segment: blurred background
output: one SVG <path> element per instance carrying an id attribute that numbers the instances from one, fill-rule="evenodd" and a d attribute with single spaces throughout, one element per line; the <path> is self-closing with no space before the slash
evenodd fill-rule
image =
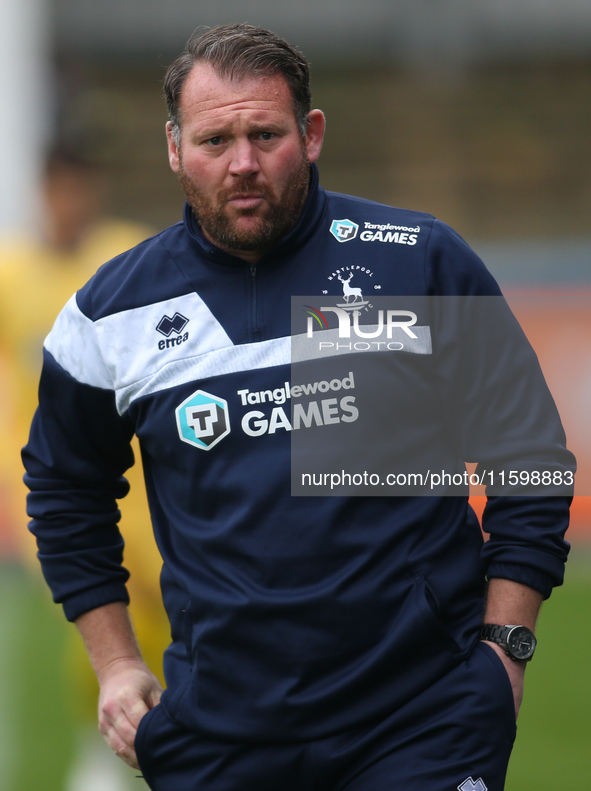
<path id="1" fill-rule="evenodd" d="M 481 256 L 504 288 L 534 345 L 562 414 L 570 446 L 580 458 L 584 493 L 591 494 L 591 420 L 591 4 L 586 0 L 347 0 L 283 2 L 279 0 L 167 0 L 0 0 L 0 93 L 0 396 L 0 775 L 3 791 L 125 791 L 147 786 L 104 748 L 95 727 L 96 689 L 77 635 L 51 600 L 40 577 L 26 525 L 18 451 L 25 441 L 34 406 L 42 340 L 65 301 L 104 261 L 181 218 L 183 195 L 167 164 L 164 131 L 166 113 L 161 88 L 164 71 L 196 26 L 241 21 L 268 27 L 300 47 L 311 62 L 314 104 L 327 114 L 327 139 L 319 165 L 323 187 L 429 213 L 454 226 Z M 567 582 L 543 608 L 539 628 L 540 649 L 527 674 L 527 691 L 506 791 L 552 791 L 563 786 L 586 788 L 591 774 L 591 697 L 589 614 L 591 607 L 591 538 L 589 496 L 575 500 Z M 134 617 L 143 649 L 156 673 L 168 635 L 155 584 L 159 562 L 152 543 L 140 485 L 122 506 Z M 142 472 L 134 468 L 130 477 L 139 484 Z"/>

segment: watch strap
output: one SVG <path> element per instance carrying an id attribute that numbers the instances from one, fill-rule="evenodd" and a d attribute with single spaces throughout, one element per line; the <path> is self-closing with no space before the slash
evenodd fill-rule
<path id="1" fill-rule="evenodd" d="M 537 642 L 533 633 L 525 626 L 518 624 L 508 624 L 503 625 L 493 624 L 483 624 L 480 631 L 480 639 L 490 641 L 499 645 L 504 649 L 506 654 L 514 661 L 528 661 L 532 658 Z M 521 657 L 515 654 L 509 643 L 509 636 L 513 629 L 524 630 L 531 635 L 533 645 L 528 656 Z"/>
<path id="2" fill-rule="evenodd" d="M 480 639 L 494 642 L 502 646 L 507 646 L 507 639 L 509 632 L 515 626 L 513 625 L 483 624 L 481 628 Z"/>

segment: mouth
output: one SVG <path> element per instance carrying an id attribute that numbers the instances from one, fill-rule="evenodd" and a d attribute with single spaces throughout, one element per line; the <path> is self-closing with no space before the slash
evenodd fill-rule
<path id="1" fill-rule="evenodd" d="M 266 198 L 260 193 L 238 193 L 234 195 L 231 195 L 228 199 L 228 203 L 236 209 L 241 210 L 252 210 L 260 207 Z"/>

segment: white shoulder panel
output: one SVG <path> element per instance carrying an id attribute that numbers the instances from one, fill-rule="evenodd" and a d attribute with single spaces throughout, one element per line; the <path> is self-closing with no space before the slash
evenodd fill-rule
<path id="1" fill-rule="evenodd" d="M 124 412 L 132 401 L 138 398 L 180 385 L 221 375 L 291 364 L 291 337 L 283 337 L 265 341 L 227 347 L 209 351 L 194 357 L 189 357 L 169 362 L 154 375 L 117 390 L 117 407 L 120 413 Z"/>
<path id="2" fill-rule="evenodd" d="M 350 349 L 338 337 L 338 329 L 314 333 L 315 342 L 311 343 L 305 335 L 287 336 L 254 343 L 227 346 L 209 350 L 195 356 L 185 356 L 178 359 L 167 358 L 166 364 L 161 366 L 151 375 L 118 388 L 116 396 L 118 410 L 122 414 L 135 399 L 191 382 L 200 382 L 215 376 L 251 371 L 328 357 L 327 353 L 318 352 L 318 339 L 334 341 L 333 345 L 336 350 L 341 344 L 344 348 L 330 354 L 349 354 L 367 351 L 367 343 L 360 343 L 357 348 Z M 413 326 L 416 338 L 412 339 L 400 332 L 400 337 L 404 339 L 404 343 L 394 336 L 391 344 L 396 353 L 401 350 L 417 354 L 432 354 L 430 328 Z"/>
<path id="3" fill-rule="evenodd" d="M 120 412 L 125 411 L 131 399 L 121 401 L 120 393 L 140 390 L 146 383 L 159 379 L 161 371 L 172 364 L 185 365 L 187 359 L 205 355 L 221 349 L 233 348 L 233 343 L 219 322 L 198 294 L 193 292 L 182 296 L 107 316 L 96 321 L 95 325 L 98 342 L 116 393 Z"/>
<path id="4" fill-rule="evenodd" d="M 80 312 L 74 296 L 69 301 L 57 320 L 45 344 L 58 363 L 80 382 L 103 388 L 115 390 L 118 411 L 122 415 L 135 399 L 191 382 L 203 381 L 215 376 L 273 367 L 321 357 L 317 343 L 311 344 L 306 336 L 282 337 L 255 343 L 235 345 L 201 298 L 195 292 L 176 298 L 107 316 L 93 323 Z M 414 341 L 404 336 L 404 342 L 397 345 L 406 351 L 422 354 L 431 354 L 431 339 L 428 327 L 413 327 Z M 332 340 L 339 354 L 350 354 L 358 349 L 349 349 L 345 343 L 337 343 L 337 330 L 315 332 L 314 339 Z"/>
<path id="5" fill-rule="evenodd" d="M 58 316 L 51 331 L 45 340 L 44 345 L 61 367 L 65 369 L 78 382 L 104 389 L 113 389 L 113 382 L 103 361 L 95 333 L 93 322 L 84 315 L 78 307 L 75 293 L 68 301 Z"/>

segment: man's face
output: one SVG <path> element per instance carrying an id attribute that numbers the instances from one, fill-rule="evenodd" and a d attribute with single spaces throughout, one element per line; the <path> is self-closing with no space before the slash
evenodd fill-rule
<path id="1" fill-rule="evenodd" d="M 302 138 L 296 123 L 290 91 L 282 75 L 263 76 L 234 81 L 223 79 L 206 63 L 197 63 L 188 77 L 181 95 L 181 133 L 180 146 L 174 141 L 169 124 L 167 130 L 170 164 L 179 177 L 188 200 L 205 235 L 220 248 L 253 262 L 281 238 L 295 223 L 304 203 L 308 188 L 309 164 L 319 157 L 324 127 L 324 117 L 319 110 L 312 111 L 307 135 Z"/>

